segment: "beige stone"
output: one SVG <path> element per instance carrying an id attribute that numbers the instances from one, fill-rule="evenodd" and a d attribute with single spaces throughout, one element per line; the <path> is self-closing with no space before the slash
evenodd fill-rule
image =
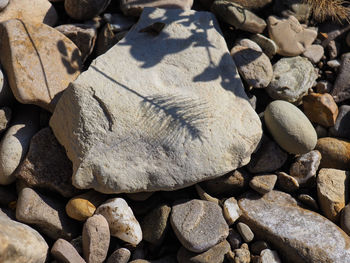
<path id="1" fill-rule="evenodd" d="M 14 19 L 2 23 L 0 26 L 1 37 L 0 41 L 1 63 L 7 75 L 11 89 L 17 100 L 24 104 L 35 104 L 49 111 L 53 111 L 62 91 L 66 89 L 69 83 L 74 80 L 80 74 L 80 70 L 82 65 L 79 50 L 74 43 L 58 31 L 44 24 L 39 23 L 33 24 Z"/>
<path id="2" fill-rule="evenodd" d="M 85 263 L 85 261 L 79 254 L 75 248 L 67 241 L 63 239 L 58 239 L 54 244 L 51 249 L 51 253 L 55 259 L 59 262 L 70 263 Z"/>

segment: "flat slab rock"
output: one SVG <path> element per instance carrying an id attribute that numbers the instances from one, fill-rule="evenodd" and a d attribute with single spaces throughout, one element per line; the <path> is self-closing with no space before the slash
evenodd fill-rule
<path id="1" fill-rule="evenodd" d="M 302 208 L 298 206 L 296 200 L 288 194 L 277 191 L 272 191 L 262 197 L 257 194 L 249 193 L 239 200 L 239 205 L 243 213 L 239 219 L 249 225 L 253 232 L 272 244 L 275 248 L 279 250 L 279 254 L 284 257 L 284 262 L 332 263 L 350 262 L 350 237 L 337 226 L 327 219 L 317 213 Z"/>
<path id="2" fill-rule="evenodd" d="M 89 69 L 81 74 L 70 86 L 62 96 L 50 121 L 50 125 L 59 142 L 65 147 L 68 156 L 73 162 L 73 185 L 79 188 L 93 188 L 99 192 L 110 193 L 170 190 L 186 187 L 200 181 L 220 176 L 248 163 L 251 154 L 255 149 L 262 135 L 261 122 L 248 101 L 234 63 L 228 52 L 226 44 L 220 32 L 219 26 L 212 13 L 169 9 L 145 8 L 138 23 L 125 38 L 107 52 L 93 61 Z"/>

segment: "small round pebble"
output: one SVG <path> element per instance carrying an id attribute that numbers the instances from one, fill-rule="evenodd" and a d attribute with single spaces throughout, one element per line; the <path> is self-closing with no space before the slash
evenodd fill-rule
<path id="1" fill-rule="evenodd" d="M 223 213 L 228 225 L 231 225 L 240 217 L 241 213 L 240 209 L 238 205 L 237 200 L 233 197 L 226 199 L 223 205 Z"/>
<path id="2" fill-rule="evenodd" d="M 237 225 L 237 229 L 240 235 L 241 235 L 245 242 L 249 243 L 250 242 L 254 239 L 254 234 L 248 225 L 244 224 L 246 223 L 239 222 Z"/>
<path id="3" fill-rule="evenodd" d="M 131 254 L 130 250 L 129 250 L 126 248 L 120 248 L 116 250 L 108 257 L 107 263 L 125 263 L 129 262 L 129 261 Z"/>

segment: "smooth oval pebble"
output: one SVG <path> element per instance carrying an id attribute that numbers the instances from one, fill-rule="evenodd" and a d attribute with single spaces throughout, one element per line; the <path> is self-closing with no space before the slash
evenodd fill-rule
<path id="1" fill-rule="evenodd" d="M 264 118 L 266 125 L 276 142 L 286 151 L 293 154 L 302 154 L 313 150 L 317 142 L 317 135 L 315 130 L 311 123 L 307 118 L 302 111 L 292 104 L 288 102 L 280 100 L 277 100 L 270 103 L 265 110 L 264 114 Z"/>

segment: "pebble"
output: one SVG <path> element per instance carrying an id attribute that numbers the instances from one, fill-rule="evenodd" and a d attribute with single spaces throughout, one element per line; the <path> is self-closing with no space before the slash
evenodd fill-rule
<path id="1" fill-rule="evenodd" d="M 66 205 L 65 209 L 68 216 L 76 220 L 80 221 L 84 221 L 93 215 L 96 210 L 96 207 L 103 203 L 106 199 L 105 196 L 100 193 L 99 193 L 92 190 L 90 191 L 85 193 L 74 197 L 70 199 Z"/>
<path id="2" fill-rule="evenodd" d="M 305 185 L 311 178 L 315 178 L 316 177 L 316 173 L 320 164 L 321 160 L 322 157 L 320 152 L 316 150 L 314 150 L 297 157 L 296 159 L 292 164 L 290 167 L 290 175 L 297 180 L 300 185 Z"/>
<path id="3" fill-rule="evenodd" d="M 340 225 L 343 231 L 350 235 L 350 204 L 348 204 L 342 209 L 340 219 Z"/>
<path id="4" fill-rule="evenodd" d="M 323 46 L 315 44 L 308 46 L 303 53 L 303 56 L 309 59 L 313 64 L 317 64 L 321 59 L 324 55 L 324 50 Z"/>
<path id="5" fill-rule="evenodd" d="M 16 170 L 14 174 L 17 178 L 24 180 L 28 186 L 44 189 L 60 193 L 63 197 L 71 197 L 79 192 L 76 188 L 73 187 L 71 178 L 72 174 L 72 163 L 67 157 L 64 148 L 60 145 L 49 127 L 48 127 L 41 130 L 33 136 L 30 142 L 29 150 L 26 156 Z"/>
<path id="6" fill-rule="evenodd" d="M 264 174 L 262 175 L 257 175 L 253 177 L 249 184 L 252 189 L 263 195 L 271 191 L 274 187 L 277 180 L 277 175 L 273 174 Z"/>
<path id="7" fill-rule="evenodd" d="M 223 205 L 223 214 L 225 218 L 227 223 L 229 226 L 233 224 L 239 218 L 241 214 L 241 212 L 236 199 L 233 197 L 229 197 L 231 198 L 226 199 Z"/>
<path id="8" fill-rule="evenodd" d="M 281 168 L 288 158 L 288 154 L 279 147 L 277 143 L 265 135 L 263 135 L 260 144 L 259 148 L 256 152 L 252 154 L 251 159 L 247 166 L 247 170 L 251 173 L 267 173 L 272 172 Z"/>
<path id="9" fill-rule="evenodd" d="M 269 38 L 261 34 L 255 34 L 250 37 L 250 38 L 260 46 L 263 51 L 270 59 L 277 53 L 278 49 L 278 48 L 275 42 Z"/>
<path id="10" fill-rule="evenodd" d="M 238 45 L 237 45 L 231 49 L 231 55 L 236 65 L 241 76 L 246 82 L 250 86 L 256 88 L 264 88 L 268 86 L 272 79 L 273 75 L 273 71 L 272 66 L 270 60 L 263 52 L 254 50 L 254 49 Z"/>
<path id="11" fill-rule="evenodd" d="M 250 263 L 250 258 L 251 260 L 250 253 L 250 252 L 247 244 L 243 243 L 241 247 L 242 248 L 236 249 L 233 251 L 235 255 L 234 260 L 235 263 Z"/>
<path id="12" fill-rule="evenodd" d="M 323 94 L 319 93 L 312 93 L 308 95 L 303 97 L 303 105 L 304 113 L 309 119 L 311 121 L 321 125 L 325 127 L 331 127 L 335 125 L 336 119 L 338 115 L 338 107 L 333 98 L 330 94 L 326 93 Z"/>
<path id="13" fill-rule="evenodd" d="M 239 233 L 242 237 L 244 241 L 248 243 L 252 241 L 254 238 L 254 234 L 248 225 L 244 223 L 240 222 L 237 225 L 237 229 Z"/>
<path id="14" fill-rule="evenodd" d="M 228 236 L 229 230 L 228 226 L 223 216 L 221 208 L 217 204 L 206 201 L 194 199 L 190 201 L 174 205 L 172 209 L 170 220 L 172 227 L 178 239 L 185 248 L 193 252 L 200 253 L 205 251 L 222 241 Z"/>
<path id="15" fill-rule="evenodd" d="M 49 237 L 55 240 L 61 238 L 68 240 L 70 240 L 77 235 L 78 228 L 74 221 L 67 217 L 65 213 L 63 204 L 59 200 L 39 194 L 30 188 L 24 188 L 19 194 L 16 207 L 16 219 L 21 222 L 33 225 L 38 228 L 41 232 L 46 234 Z"/>
<path id="16" fill-rule="evenodd" d="M 86 20 L 91 19 L 96 16 L 102 13 L 107 7 L 110 4 L 111 0 L 65 0 L 64 3 L 64 7 L 67 14 L 72 18 L 78 20 Z"/>
<path id="17" fill-rule="evenodd" d="M 264 116 L 265 124 L 277 143 L 285 150 L 290 153 L 297 154 L 302 154 L 313 150 L 317 142 L 317 135 L 312 125 L 302 111 L 292 104 L 281 100 L 277 100 L 270 103 L 265 109 Z"/>
<path id="18" fill-rule="evenodd" d="M 297 56 L 301 54 L 313 43 L 317 36 L 317 32 L 314 30 L 306 28 L 300 25 L 299 21 L 293 16 L 289 16 L 288 18 L 279 18 L 275 16 L 269 16 L 267 20 L 267 26 L 270 38 L 275 42 L 278 47 L 277 54 L 284 56 Z"/>
<path id="19" fill-rule="evenodd" d="M 330 169 L 324 168 L 319 171 L 317 178 L 317 192 L 319 204 L 322 211 L 325 216 L 332 221 L 336 223 L 339 219 L 341 210 L 343 209 L 346 203 L 347 198 L 346 193 L 348 193 L 349 188 L 348 186 L 350 173 L 345 171 L 334 169 Z"/>
<path id="20" fill-rule="evenodd" d="M 318 81 L 315 87 L 316 88 L 316 92 L 319 93 L 328 93 L 332 90 L 333 86 L 331 82 L 324 80 L 320 80 L 322 81 Z"/>
<path id="21" fill-rule="evenodd" d="M 131 255 L 130 249 L 129 251 L 127 248 L 118 248 L 120 249 L 116 249 L 109 257 L 107 261 L 107 263 L 128 263 Z"/>
<path id="22" fill-rule="evenodd" d="M 341 62 L 339 60 L 335 59 L 333 60 L 331 60 L 327 61 L 327 65 L 332 68 L 335 69 L 337 69 L 341 66 Z"/>
<path id="23" fill-rule="evenodd" d="M 59 262 L 70 263 L 85 263 L 85 260 L 81 257 L 77 251 L 69 242 L 65 240 L 60 238 L 55 242 L 51 249 L 51 253 L 55 259 Z"/>
<path id="24" fill-rule="evenodd" d="M 224 262 L 225 254 L 229 252 L 230 250 L 230 244 L 225 240 L 220 243 L 214 246 L 208 250 L 200 254 L 196 254 L 196 253 L 190 251 L 183 247 L 180 248 L 177 254 L 177 259 L 179 263 L 192 263 L 190 262 L 197 263 L 220 263 Z"/>
<path id="25" fill-rule="evenodd" d="M 329 137 L 321 138 L 317 141 L 316 149 L 321 153 L 322 158 L 320 164 L 319 168 L 331 168 L 343 170 L 348 170 L 350 166 L 350 141 L 348 140 Z"/>
<path id="26" fill-rule="evenodd" d="M 339 107 L 339 111 L 338 116 L 334 125 L 334 126 L 329 129 L 330 135 L 336 137 L 348 139 L 350 139 L 350 105 L 343 105 Z"/>
<path id="27" fill-rule="evenodd" d="M 241 47 L 239 48 L 245 47 L 253 50 L 259 52 L 263 52 L 260 46 L 255 42 L 250 39 L 246 38 L 242 38 L 244 39 L 241 39 L 236 42 L 236 46 L 234 46 L 234 48 L 237 47 Z M 233 48 L 231 51 L 232 52 Z M 240 51 L 239 49 L 238 52 Z M 247 62 L 249 62 L 248 60 Z M 232 53 L 231 54 L 232 56 Z"/>
<path id="28" fill-rule="evenodd" d="M 8 128 L 11 118 L 12 114 L 12 110 L 8 107 L 4 107 L 0 109 L 0 134 L 4 132 Z"/>
<path id="29" fill-rule="evenodd" d="M 252 243 L 250 249 L 251 253 L 255 255 L 260 255 L 260 254 L 264 249 L 268 249 L 269 246 L 268 245 L 265 241 L 256 241 Z"/>
<path id="30" fill-rule="evenodd" d="M 6 8 L 6 7 L 9 3 L 9 0 L 1 0 L 0 3 L 0 11 L 1 11 Z"/>
<path id="31" fill-rule="evenodd" d="M 339 69 L 339 73 L 337 75 L 336 80 L 334 84 L 334 86 L 331 92 L 331 93 L 336 103 L 341 102 L 350 98 L 350 88 L 348 84 L 350 81 L 350 53 L 343 53 L 341 57 L 341 65 Z"/>
<path id="32" fill-rule="evenodd" d="M 227 241 L 229 242 L 232 249 L 238 249 L 241 245 L 243 241 L 241 236 L 238 232 L 233 229 L 229 229 L 229 236 L 228 234 Z"/>
<path id="33" fill-rule="evenodd" d="M 311 196 L 307 194 L 301 194 L 298 196 L 298 200 L 299 200 L 304 204 L 314 210 L 317 211 L 319 210 L 319 207 L 317 201 Z"/>
<path id="34" fill-rule="evenodd" d="M 141 227 L 143 236 L 143 240 L 155 245 L 159 245 L 162 243 L 166 233 L 169 224 L 168 222 L 168 218 L 172 209 L 169 206 L 165 205 L 160 205 L 147 214 L 145 216 L 141 222 Z"/>
<path id="35" fill-rule="evenodd" d="M 1 139 L 0 144 L 0 184 L 7 185 L 15 181 L 16 178 L 14 173 L 16 169 L 25 156 L 28 150 L 31 138 L 37 132 L 39 124 L 39 118 L 37 109 L 30 107 L 23 107 L 19 111 L 15 117 L 14 121 Z"/>
<path id="36" fill-rule="evenodd" d="M 269 249 L 265 249 L 261 252 L 260 257 L 261 255 L 260 262 L 263 263 L 282 263 L 282 262 L 279 257 L 277 252 Z"/>
<path id="37" fill-rule="evenodd" d="M 266 26 L 266 22 L 261 18 L 256 15 L 252 12 L 246 9 L 238 4 L 225 0 L 215 0 L 211 7 L 211 11 L 219 17 L 222 20 L 238 29 L 252 33 L 262 33 Z"/>
<path id="38" fill-rule="evenodd" d="M 111 235 L 131 244 L 135 246 L 141 242 L 142 238 L 142 231 L 139 223 L 136 219 L 131 208 L 128 205 L 124 199 L 120 198 L 113 198 L 108 200 L 101 205 L 97 208 L 95 214 L 100 214 L 104 216 L 108 222 L 110 230 Z"/>
<path id="39" fill-rule="evenodd" d="M 284 191 L 288 193 L 293 192 L 299 189 L 300 186 L 297 179 L 291 176 L 284 172 L 277 172 L 278 177 L 277 182 L 278 187 Z"/>
<path id="40" fill-rule="evenodd" d="M 285 58 L 281 58 L 278 62 L 273 65 L 273 77 L 270 84 L 266 90 L 271 98 L 278 100 L 284 100 L 293 103 L 298 104 L 301 100 L 303 96 L 307 95 L 308 91 L 312 88 L 317 77 L 317 75 L 311 62 L 304 58 L 297 56 L 298 57 Z"/>
<path id="41" fill-rule="evenodd" d="M 88 263 L 98 263 L 102 262 L 106 259 L 108 250 L 110 243 L 110 235 L 109 226 L 107 221 L 104 216 L 97 214 L 87 219 L 83 227 L 82 236 L 82 241 L 83 251 L 84 257 Z"/>

